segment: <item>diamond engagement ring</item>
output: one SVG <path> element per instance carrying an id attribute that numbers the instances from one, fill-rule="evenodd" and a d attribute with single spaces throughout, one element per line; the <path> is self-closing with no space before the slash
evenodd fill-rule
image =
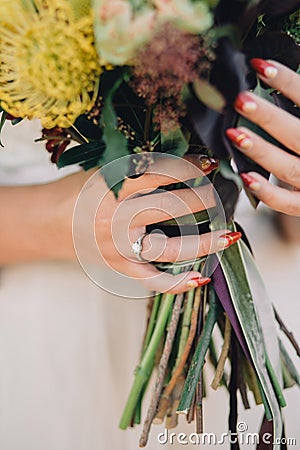
<path id="1" fill-rule="evenodd" d="M 143 245 L 142 245 L 144 237 L 146 236 L 146 233 L 143 233 L 132 245 L 132 250 L 136 257 L 138 261 L 145 262 L 145 260 L 141 257 L 141 253 L 143 249 Z"/>

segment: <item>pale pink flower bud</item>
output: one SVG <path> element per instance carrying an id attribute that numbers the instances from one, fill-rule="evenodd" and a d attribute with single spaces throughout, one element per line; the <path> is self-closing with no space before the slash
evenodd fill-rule
<path id="1" fill-rule="evenodd" d="M 94 2 L 95 18 L 95 30 L 96 44 L 102 64 L 122 65 L 130 63 L 135 54 L 136 50 L 143 44 L 148 41 L 154 28 L 155 20 L 155 12 L 154 8 L 144 8 L 134 13 L 131 3 L 125 0 L 97 0 Z"/>
<path id="2" fill-rule="evenodd" d="M 162 21 L 168 21 L 176 25 L 183 30 L 188 32 L 197 34 L 202 32 L 209 28 L 212 24 L 212 16 L 205 2 L 194 2 L 190 0 L 153 0 L 153 3 L 156 7 L 158 11 L 158 18 Z"/>

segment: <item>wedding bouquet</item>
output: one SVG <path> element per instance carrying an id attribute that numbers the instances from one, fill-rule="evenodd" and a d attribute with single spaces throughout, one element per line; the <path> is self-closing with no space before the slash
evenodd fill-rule
<path id="1" fill-rule="evenodd" d="M 300 111 L 280 93 L 270 89 L 258 80 L 249 62 L 254 58 L 275 59 L 297 71 L 299 63 L 299 1 L 233 0 L 0 0 L 0 131 L 7 119 L 15 124 L 24 119 L 40 119 L 43 127 L 41 137 L 58 168 L 76 163 L 86 170 L 95 167 L 101 167 L 126 155 L 126 163 L 118 167 L 118 183 L 114 173 L 103 171 L 107 184 L 117 196 L 125 177 L 139 177 L 150 167 L 158 152 L 181 157 L 188 153 L 198 153 L 206 157 L 216 158 L 215 170 L 208 176 L 222 202 L 228 227 L 237 232 L 241 229 L 233 220 L 236 202 L 243 185 L 239 173 L 254 170 L 268 177 L 265 171 L 239 152 L 226 137 L 225 129 L 239 125 L 254 126 L 236 113 L 232 104 L 239 92 L 249 89 L 294 114 Z M 219 254 L 198 260 L 158 266 L 173 273 L 193 269 L 212 274 L 210 284 L 179 295 L 156 293 L 149 300 L 149 318 L 139 365 L 120 423 L 121 429 L 140 422 L 142 401 L 151 376 L 157 367 L 157 379 L 139 445 L 146 445 L 151 423 L 166 420 L 166 427 L 176 426 L 178 412 L 184 413 L 189 422 L 196 418 L 196 432 L 202 433 L 202 399 L 205 394 L 203 368 L 206 357 L 215 366 L 214 390 L 222 383 L 230 393 L 229 429 L 235 433 L 237 425 L 237 394 L 239 390 L 245 408 L 249 408 L 248 391 L 252 391 L 255 401 L 264 405 L 266 419 L 274 422 L 274 441 L 282 436 L 281 408 L 285 405 L 282 389 L 300 383 L 300 378 L 278 333 L 278 324 L 300 355 L 299 348 L 269 301 L 254 262 L 245 234 L 243 240 Z M 209 212 L 182 218 L 179 228 L 173 220 L 155 226 L 172 235 L 188 227 L 201 232 L 220 227 L 216 211 L 212 208 Z M 217 325 L 221 333 L 223 344 L 219 356 L 212 332 Z M 266 139 L 273 139 L 256 127 L 255 131 Z M 257 205 L 256 199 L 247 191 L 252 204 Z M 192 183 L 206 183 L 204 177 Z"/>

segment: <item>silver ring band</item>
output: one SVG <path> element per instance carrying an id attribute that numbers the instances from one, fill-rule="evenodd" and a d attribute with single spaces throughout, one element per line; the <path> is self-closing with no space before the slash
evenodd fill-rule
<path id="1" fill-rule="evenodd" d="M 143 262 L 145 262 L 146 261 L 142 258 L 141 253 L 143 249 L 143 240 L 146 235 L 146 233 L 143 233 L 132 245 L 132 250 L 138 261 Z"/>

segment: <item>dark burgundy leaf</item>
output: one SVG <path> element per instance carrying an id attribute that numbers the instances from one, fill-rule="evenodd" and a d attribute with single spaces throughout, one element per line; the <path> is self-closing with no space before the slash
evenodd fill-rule
<path id="1" fill-rule="evenodd" d="M 238 19 L 242 16 L 247 6 L 248 2 L 247 0 L 220 0 L 215 10 L 215 20 L 217 25 L 222 25 L 230 23 L 237 23 Z"/>
<path id="2" fill-rule="evenodd" d="M 272 95 L 275 104 L 289 113 L 300 119 L 300 108 L 294 105 L 294 103 L 290 100 L 281 94 L 279 93 L 273 92 Z M 286 147 L 283 144 L 279 143 L 278 146 L 287 152 L 296 156 L 298 156 L 297 153 Z"/>
<path id="3" fill-rule="evenodd" d="M 269 172 L 268 172 L 260 166 L 256 164 L 253 160 L 250 159 L 245 156 L 235 148 L 233 148 L 232 151 L 233 158 L 237 167 L 239 173 L 254 171 L 259 173 L 267 179 L 269 178 Z"/>
<path id="4" fill-rule="evenodd" d="M 191 124 L 201 143 L 212 151 L 215 156 L 221 159 L 227 157 L 227 152 L 223 145 L 222 133 L 224 116 L 218 112 L 209 108 L 197 99 L 193 99 L 188 104 L 188 113 Z"/>
<path id="5" fill-rule="evenodd" d="M 275 104 L 289 113 L 300 119 L 300 108 L 296 106 L 295 106 L 294 102 L 293 102 L 280 93 L 274 92 L 271 94 Z"/>
<path id="6" fill-rule="evenodd" d="M 147 233 L 156 232 L 159 230 L 163 232 L 167 237 L 177 237 L 182 236 L 197 235 L 206 233 L 210 233 L 209 222 L 199 224 L 185 225 L 165 225 L 164 222 L 159 223 L 147 225 L 146 229 Z M 211 218 L 213 218 L 213 212 L 211 212 Z"/>
<path id="7" fill-rule="evenodd" d="M 226 25 L 230 24 L 234 25 L 242 36 L 248 33 L 249 31 L 255 23 L 257 18 L 261 12 L 262 6 L 262 1 L 255 4 L 253 6 L 249 6 L 249 0 L 220 0 L 216 8 L 215 13 L 215 23 L 218 25 Z"/>
<path id="8" fill-rule="evenodd" d="M 291 12 L 298 8 L 300 8 L 300 1 L 298 0 L 266 0 L 262 2 L 263 8 L 262 6 L 262 11 L 265 15 L 266 14 L 274 16 Z"/>
<path id="9" fill-rule="evenodd" d="M 254 171 L 259 173 L 263 176 L 268 179 L 270 174 L 264 169 L 246 156 L 242 153 L 234 146 L 231 143 L 227 138 L 225 134 L 225 130 L 231 126 L 235 126 L 237 118 L 237 115 L 234 110 L 228 109 L 224 115 L 223 142 L 223 147 L 227 149 L 227 153 L 232 157 L 235 163 L 239 173 Z"/>
<path id="10" fill-rule="evenodd" d="M 286 2 L 279 0 L 275 1 L 271 0 L 263 0 L 249 4 L 252 2 L 245 0 L 220 0 L 216 8 L 215 17 L 215 23 L 218 25 L 226 25 L 231 24 L 235 27 L 242 38 L 243 39 L 256 36 L 257 30 L 256 23 L 259 16 L 264 14 L 264 21 L 268 19 L 267 15 L 273 16 L 272 19 L 277 15 L 290 13 L 300 5 L 299 0 L 289 0 Z"/>
<path id="11" fill-rule="evenodd" d="M 221 268 L 220 264 L 218 264 L 212 276 L 212 282 L 214 286 L 215 291 L 224 309 L 227 314 L 239 342 L 245 354 L 249 361 L 251 361 L 251 358 L 249 352 L 242 330 L 233 305 L 225 278 Z"/>
<path id="12" fill-rule="evenodd" d="M 219 41 L 218 46 L 215 52 L 216 54 L 216 59 L 213 65 L 210 76 L 210 81 L 222 94 L 225 98 L 228 105 L 232 105 L 238 93 L 248 88 L 246 81 L 246 75 L 249 69 L 246 64 L 245 55 L 236 49 L 228 38 L 224 38 Z"/>
<path id="13" fill-rule="evenodd" d="M 242 227 L 239 223 L 235 221 L 235 226 L 237 230 L 238 231 L 242 233 L 243 237 L 243 241 L 246 245 L 253 256 L 253 251 L 251 247 L 250 243 L 246 234 L 246 233 Z"/>
<path id="14" fill-rule="evenodd" d="M 264 414 L 259 433 L 259 437 L 258 442 L 256 448 L 256 450 L 269 450 L 271 445 L 270 442 L 273 442 L 274 430 L 274 426 L 273 421 L 268 420 Z M 285 428 L 283 426 L 282 437 L 282 442 L 280 445 L 280 450 L 287 450 L 287 447 L 288 448 L 286 444 L 287 440 L 285 432 Z M 266 443 L 266 441 L 263 436 L 267 436 L 268 434 L 269 438 Z"/>
<path id="15" fill-rule="evenodd" d="M 237 115 L 230 106 L 227 106 L 223 114 L 211 109 L 202 103 L 199 99 L 193 98 L 188 104 L 188 116 L 193 128 L 201 142 L 212 151 L 215 156 L 219 158 L 226 158 L 230 148 L 224 140 L 224 129 L 235 125 Z M 248 70 L 245 60 L 245 56 L 235 48 L 228 38 L 224 38 L 220 40 L 216 53 L 217 57 L 211 72 L 210 82 L 219 90 L 226 99 L 227 104 L 232 105 L 239 92 L 247 89 L 246 78 L 246 74 Z"/>
<path id="16" fill-rule="evenodd" d="M 227 179 L 222 176 L 219 171 L 214 178 L 214 186 L 221 200 L 222 205 L 224 209 L 225 213 L 226 220 L 229 221 L 233 217 L 236 206 L 239 196 L 239 190 L 235 182 Z"/>
<path id="17" fill-rule="evenodd" d="M 273 31 L 269 32 L 266 32 L 257 37 L 256 39 L 249 42 L 248 43 L 245 49 L 248 61 L 252 58 L 272 59 L 288 66 L 293 70 L 297 70 L 300 60 L 300 48 L 290 36 L 285 33 L 277 31 Z"/>

